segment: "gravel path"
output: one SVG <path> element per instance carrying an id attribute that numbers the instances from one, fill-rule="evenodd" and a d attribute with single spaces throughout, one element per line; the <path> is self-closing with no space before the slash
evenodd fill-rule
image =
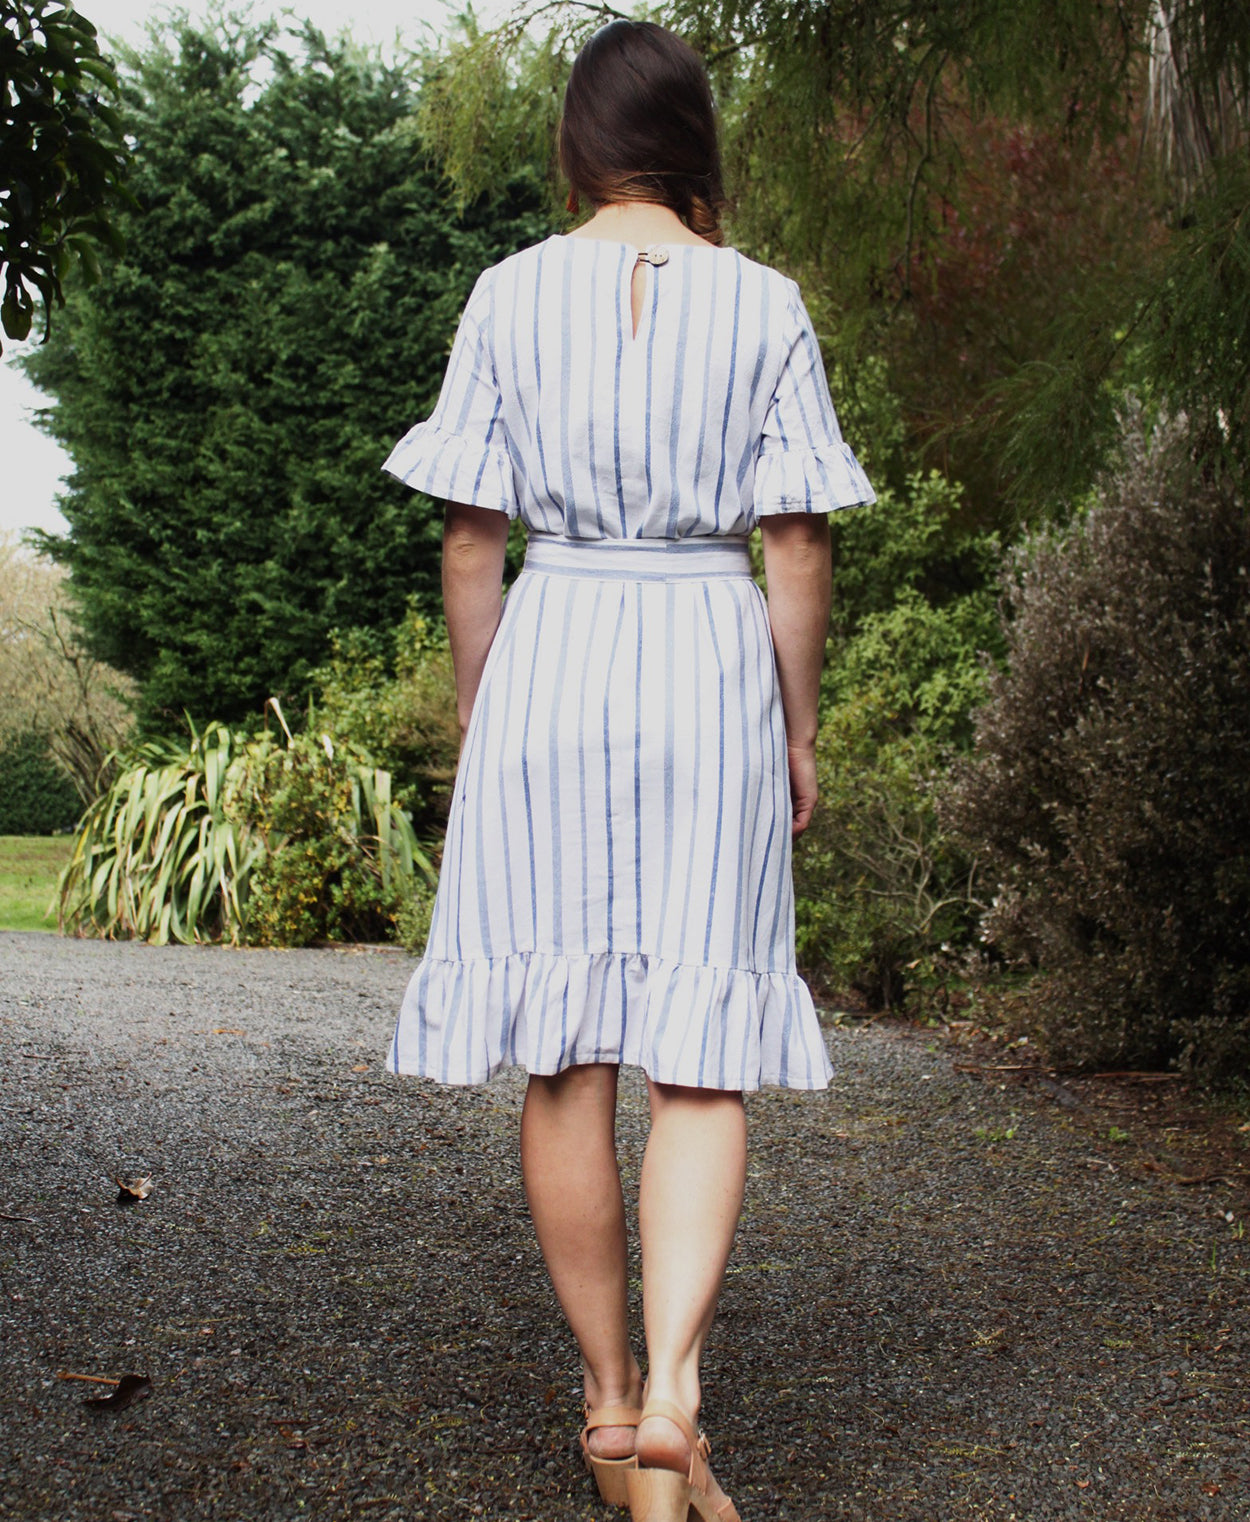
<path id="1" fill-rule="evenodd" d="M 608 1520 L 574 1454 L 579 1408 L 575 1354 L 548 1287 L 525 1210 L 515 1152 L 522 1078 L 512 1073 L 485 1090 L 454 1091 L 385 1075 L 381 1059 L 409 961 L 380 950 L 269 952 L 96 943 L 0 934 L 0 1212 L 0 1346 L 6 1414 L 0 1429 L 0 1518 L 136 1522 L 140 1519 Z M 708 1361 L 706 1418 L 719 1474 L 747 1522 L 1040 1522 L 1053 1518 L 1226 1522 L 1250 1517 L 1248 1267 L 1239 1193 L 1220 1186 L 1190 1189 L 1126 1165 L 1125 1149 L 1044 1094 L 960 1072 L 950 1043 L 866 1026 L 830 1026 L 836 1083 L 821 1097 L 768 1092 L 748 1102 L 754 1149 L 747 1206 Z M 94 1414 L 82 1400 L 107 1389 L 61 1376 L 150 1375 L 152 1396 L 124 1411 Z M 645 1130 L 643 1087 L 628 1073 L 620 1125 L 626 1186 L 635 1190 Z M 151 1196 L 120 1209 L 114 1178 L 149 1174 Z"/>

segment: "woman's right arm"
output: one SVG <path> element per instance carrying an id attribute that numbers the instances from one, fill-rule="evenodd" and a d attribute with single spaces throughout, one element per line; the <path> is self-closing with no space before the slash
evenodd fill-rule
<path id="1" fill-rule="evenodd" d="M 446 621 L 455 675 L 458 717 L 463 742 L 487 656 L 502 614 L 502 584 L 509 524 L 507 515 L 497 510 L 448 502 L 445 509 L 443 542 L 442 585 Z"/>
<path id="2" fill-rule="evenodd" d="M 824 514 L 782 513 L 760 519 L 770 625 L 785 720 L 792 805 L 792 837 L 797 837 L 809 824 L 817 797 L 815 750 L 820 680 L 831 611 L 831 541 L 828 520 Z"/>

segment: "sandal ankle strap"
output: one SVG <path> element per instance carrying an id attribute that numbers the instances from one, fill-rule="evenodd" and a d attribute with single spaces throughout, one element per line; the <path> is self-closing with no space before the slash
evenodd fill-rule
<path id="1" fill-rule="evenodd" d="M 592 1410 L 587 1406 L 585 1412 L 585 1428 L 587 1432 L 608 1426 L 621 1426 L 636 1427 L 640 1421 L 641 1413 L 638 1408 L 621 1405 L 609 1405 Z"/>

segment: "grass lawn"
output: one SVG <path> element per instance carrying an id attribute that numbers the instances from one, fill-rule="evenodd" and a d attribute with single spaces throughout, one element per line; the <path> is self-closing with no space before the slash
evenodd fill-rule
<path id="1" fill-rule="evenodd" d="M 0 836 L 0 930 L 56 930 L 56 916 L 45 917 L 45 912 L 55 896 L 58 876 L 71 851 L 72 836 L 44 837 Z"/>

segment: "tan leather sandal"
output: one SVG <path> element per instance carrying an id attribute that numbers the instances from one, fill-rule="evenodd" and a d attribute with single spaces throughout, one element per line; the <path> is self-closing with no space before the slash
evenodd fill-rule
<path id="1" fill-rule="evenodd" d="M 589 1446 L 589 1434 L 599 1428 L 617 1426 L 636 1428 L 641 1418 L 639 1408 L 621 1405 L 604 1406 L 592 1411 L 588 1404 L 585 1409 L 586 1420 L 579 1441 L 586 1464 L 594 1476 L 601 1496 L 606 1503 L 623 1507 L 629 1504 L 626 1488 L 626 1474 L 637 1467 L 637 1458 L 633 1455 L 621 1458 L 604 1458 L 592 1453 Z"/>
<path id="2" fill-rule="evenodd" d="M 687 1522 L 692 1515 L 706 1522 L 740 1522 L 739 1513 L 714 1478 L 707 1463 L 711 1450 L 710 1442 L 702 1432 L 697 1432 L 684 1412 L 670 1403 L 658 1400 L 648 1402 L 641 1415 L 640 1422 L 652 1417 L 664 1418 L 677 1426 L 689 1445 L 691 1456 L 688 1472 L 640 1465 L 626 1473 L 626 1489 L 632 1522 Z"/>

